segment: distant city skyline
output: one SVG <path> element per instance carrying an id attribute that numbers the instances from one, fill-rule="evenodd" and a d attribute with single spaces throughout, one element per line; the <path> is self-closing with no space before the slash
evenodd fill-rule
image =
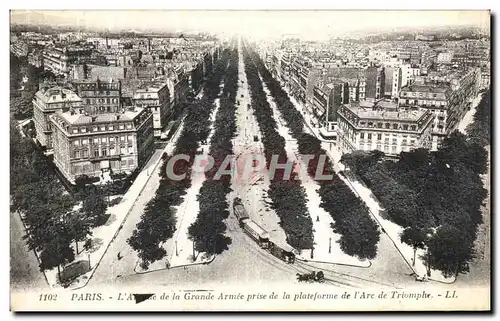
<path id="1" fill-rule="evenodd" d="M 241 11 L 231 10 L 227 11 L 215 10 L 172 11 L 150 10 L 123 10 L 109 11 L 101 10 L 89 11 L 85 10 L 53 11 L 31 11 L 11 10 L 11 23 L 16 24 L 73 27 L 81 27 L 87 29 L 97 29 L 113 31 L 130 30 L 143 31 L 147 30 L 156 31 L 201 31 L 219 34 L 240 34 L 256 38 L 264 38 L 292 34 L 318 39 L 342 35 L 352 32 L 356 32 L 411 28 L 429 28 L 447 26 L 474 26 L 484 29 L 489 29 L 490 21 L 490 12 L 485 10 L 477 11 L 329 11 L 325 10 L 313 11 L 308 10 L 282 11 Z"/>

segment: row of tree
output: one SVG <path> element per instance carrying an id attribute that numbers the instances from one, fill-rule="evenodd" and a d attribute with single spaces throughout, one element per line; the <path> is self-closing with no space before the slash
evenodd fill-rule
<path id="1" fill-rule="evenodd" d="M 228 64 L 229 54 L 227 49 L 216 64 L 214 72 L 206 79 L 203 98 L 188 105 L 188 111 L 184 121 L 183 128 L 178 139 L 172 156 L 181 154 L 190 156 L 188 161 L 179 160 L 175 163 L 174 172 L 177 176 L 185 174 L 185 178 L 179 181 L 173 180 L 167 173 L 167 165 L 170 155 L 164 154 L 160 174 L 160 184 L 153 199 L 147 205 L 131 237 L 127 240 L 129 244 L 138 254 L 143 269 L 148 269 L 150 264 L 164 258 L 167 254 L 162 244 L 174 235 L 176 227 L 176 211 L 174 207 L 180 205 L 184 196 L 191 185 L 191 168 L 193 164 L 195 155 L 202 142 L 206 141 L 210 132 L 210 116 L 215 107 L 214 102 L 220 91 L 220 84 Z"/>
<path id="2" fill-rule="evenodd" d="M 292 246 L 299 249 L 311 249 L 314 243 L 313 234 L 313 225 L 312 220 L 306 206 L 307 199 L 305 190 L 295 173 L 287 180 L 283 180 L 284 170 L 277 170 L 271 180 L 268 193 L 272 201 L 272 207 L 276 212 L 280 219 L 280 224 L 287 236 L 287 242 Z M 247 45 L 244 52 L 245 69 L 250 89 L 252 105 L 262 136 L 262 142 L 264 146 L 264 152 L 268 169 L 273 155 L 278 155 L 278 163 L 283 164 L 287 163 L 288 159 L 285 148 L 285 139 L 277 132 L 277 125 L 270 105 L 264 91 L 257 66 L 259 62 L 259 57 Z"/>
<path id="3" fill-rule="evenodd" d="M 430 268 L 442 271 L 446 277 L 468 271 L 468 264 L 474 257 L 474 241 L 477 236 L 477 227 L 482 221 L 481 206 L 487 194 L 480 177 L 487 169 L 487 153 L 476 141 L 456 131 L 443 141 L 439 150 L 434 152 L 424 149 L 419 149 L 401 153 L 400 158 L 397 162 L 384 160 L 382 151 L 360 152 L 344 155 L 342 162 L 363 180 L 385 208 L 384 216 L 406 229 L 401 236 L 401 240 L 416 249 L 421 248 L 429 249 L 424 258 L 430 272 Z"/>
<path id="4" fill-rule="evenodd" d="M 334 172 L 331 162 L 325 151 L 321 146 L 321 141 L 315 137 L 304 132 L 303 118 L 299 111 L 294 107 L 287 94 L 267 69 L 261 59 L 257 57 L 260 72 L 272 96 L 292 135 L 297 141 L 300 154 L 313 156 L 308 165 L 307 170 L 311 178 L 315 179 L 320 186 L 318 192 L 322 200 L 321 207 L 330 214 L 334 221 L 331 228 L 341 236 L 338 242 L 345 253 L 364 259 L 373 259 L 376 255 L 380 232 L 375 222 L 371 217 L 367 207 Z M 318 180 L 318 167 L 324 167 L 321 174 L 334 177 L 330 180 Z"/>
<path id="5" fill-rule="evenodd" d="M 195 221 L 190 226 L 188 230 L 191 239 L 195 244 L 195 249 L 200 252 L 204 252 L 208 254 L 219 253 L 228 248 L 227 245 L 231 242 L 230 238 L 225 236 L 226 227 L 224 220 L 229 216 L 227 195 L 230 191 L 231 175 L 224 175 L 218 179 L 214 179 L 215 173 L 221 166 L 226 157 L 232 154 L 233 148 L 232 140 L 236 134 L 236 122 L 235 109 L 236 94 L 238 86 L 238 51 L 233 49 L 230 52 L 229 65 L 224 77 L 224 87 L 219 102 L 219 106 L 214 123 L 214 131 L 210 141 L 210 146 L 209 155 L 213 157 L 215 164 L 211 170 L 206 173 L 206 179 L 203 183 L 198 195 L 198 199 L 200 210 Z"/>
<path id="6" fill-rule="evenodd" d="M 31 102 L 35 94 L 38 90 L 39 83 L 45 79 L 55 79 L 55 76 L 51 73 L 43 70 L 43 68 L 37 68 L 29 64 L 26 58 L 17 57 L 11 53 L 10 58 L 10 111 L 14 118 L 15 119 L 25 119 L 33 116 L 33 107 Z"/>
<path id="7" fill-rule="evenodd" d="M 57 267 L 59 272 L 61 266 L 73 262 L 79 251 L 78 242 L 84 242 L 89 245 L 89 238 L 92 234 L 92 229 L 105 223 L 108 216 L 106 215 L 107 203 L 99 188 L 93 185 L 81 189 L 78 193 L 70 194 L 65 191 L 58 179 L 55 172 L 54 166 L 33 142 L 32 140 L 21 136 L 11 118 L 10 131 L 10 179 L 11 211 L 21 213 L 26 229 L 26 233 L 24 237 L 30 250 L 34 250 L 40 253 L 40 269 L 44 271 Z M 72 245 L 75 241 L 76 254 Z"/>
<path id="8" fill-rule="evenodd" d="M 488 146 L 491 142 L 491 89 L 489 88 L 483 95 L 482 99 L 477 107 L 476 112 L 474 115 L 474 120 L 467 128 L 467 133 L 471 140 L 482 146 Z"/>

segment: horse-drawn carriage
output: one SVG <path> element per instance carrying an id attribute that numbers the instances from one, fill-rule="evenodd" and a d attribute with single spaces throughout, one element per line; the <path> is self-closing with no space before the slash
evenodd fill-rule
<path id="1" fill-rule="evenodd" d="M 303 274 L 297 273 L 297 280 L 300 282 L 317 282 L 322 283 L 325 281 L 324 274 L 322 271 L 317 272 L 315 271 L 310 272 L 312 273 L 307 273 Z"/>

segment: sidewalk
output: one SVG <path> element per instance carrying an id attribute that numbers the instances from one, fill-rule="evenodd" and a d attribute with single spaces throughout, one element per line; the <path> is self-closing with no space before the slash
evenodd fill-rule
<path id="1" fill-rule="evenodd" d="M 381 217 L 380 213 L 382 209 L 372 192 L 367 187 L 352 176 L 346 177 L 338 175 L 351 189 L 355 194 L 363 200 L 368 207 L 371 214 L 382 229 L 388 236 L 410 268 L 414 271 L 417 276 L 421 277 L 427 274 L 427 268 L 424 263 L 419 257 L 425 253 L 425 250 L 417 250 L 415 266 L 412 263 L 414 252 L 412 247 L 400 241 L 400 234 L 403 228 L 396 224 Z M 338 172 L 345 169 L 344 165 L 340 163 L 341 155 L 335 146 L 322 140 L 322 147 L 331 159 L 334 166 L 334 171 Z M 431 277 L 428 279 L 444 283 L 451 283 L 455 282 L 455 277 L 445 278 L 440 271 L 431 269 Z M 321 140 L 319 133 L 319 129 L 315 128 L 306 120 L 308 117 L 304 116 L 305 129 Z M 294 98 L 289 95 L 290 100 L 297 110 L 302 113 L 303 109 Z"/>
<path id="2" fill-rule="evenodd" d="M 305 189 L 307 202 L 306 205 L 313 224 L 314 250 L 303 250 L 299 259 L 314 262 L 341 264 L 360 267 L 369 267 L 371 264 L 369 260 L 361 260 L 355 257 L 348 255 L 342 251 L 338 242 L 340 235 L 333 232 L 331 225 L 334 221 L 330 214 L 325 211 L 321 206 L 321 198 L 318 194 L 319 184 L 312 179 L 307 173 L 301 179 L 301 186 Z M 267 86 L 263 81 L 263 86 L 274 115 L 278 125 L 278 130 L 280 134 L 285 140 L 285 147 L 288 158 L 296 163 L 300 162 L 298 158 L 298 145 L 291 135 L 282 118 L 280 112 L 277 108 L 273 98 L 268 90 Z M 299 166 L 299 168 L 304 169 L 305 165 Z M 311 258 L 311 251 L 314 256 Z"/>
<path id="3" fill-rule="evenodd" d="M 123 197 L 121 203 L 109 208 L 107 213 L 111 215 L 107 223 L 103 226 L 99 227 L 93 231 L 92 240 L 97 243 L 99 247 L 90 253 L 84 252 L 80 254 L 80 257 L 86 257 L 90 260 L 91 270 L 85 274 L 80 276 L 71 284 L 69 288 L 74 289 L 78 289 L 87 285 L 109 247 L 120 231 L 129 214 L 134 206 L 136 200 L 142 192 L 162 161 L 161 157 L 164 152 L 168 152 L 176 142 L 183 127 L 183 120 L 180 126 L 174 134 L 171 140 L 163 150 L 155 153 L 156 159 L 151 158 Z M 57 268 L 50 271 L 53 275 L 49 278 L 47 274 L 47 280 L 53 280 L 50 286 L 55 286 Z"/>
<path id="4" fill-rule="evenodd" d="M 207 256 L 203 253 L 196 252 L 193 258 L 193 243 L 189 238 L 188 228 L 197 218 L 199 211 L 199 204 L 197 198 L 199 191 L 205 180 L 205 172 L 197 173 L 193 172 L 191 180 L 192 184 L 183 198 L 183 202 L 178 206 L 174 207 L 175 209 L 177 221 L 174 236 L 162 244 L 167 254 L 167 258 L 151 263 L 147 270 L 143 270 L 137 261 L 135 269 L 135 273 L 144 273 L 166 269 L 168 264 L 168 268 L 182 267 L 192 265 L 205 264 L 213 261 L 216 255 Z M 214 132 L 214 122 L 219 106 L 219 98 L 214 101 L 215 107 L 208 121 L 211 123 L 210 130 L 206 145 L 202 145 L 204 155 L 208 155 L 211 138 Z"/>
<path id="5" fill-rule="evenodd" d="M 419 257 L 425 253 L 425 250 L 417 250 L 415 266 L 413 266 L 412 262 L 414 255 L 414 251 L 412 247 L 400 241 L 400 234 L 404 231 L 402 227 L 388 220 L 383 218 L 380 214 L 383 209 L 369 188 L 368 188 L 361 182 L 349 171 L 344 171 L 344 175 L 338 175 L 355 194 L 363 200 L 368 207 L 371 214 L 382 229 L 382 230 L 390 239 L 410 268 L 414 271 L 417 276 L 422 277 L 427 274 L 427 268 L 424 263 Z M 452 283 L 455 281 L 455 277 L 445 278 L 440 271 L 431 269 L 431 275 L 428 279 L 444 283 Z M 335 168 L 336 171 L 346 169 L 340 162 L 340 153 L 334 148 L 326 152 L 334 162 L 334 164 L 340 165 Z"/>
<path id="6" fill-rule="evenodd" d="M 461 133 L 466 134 L 466 130 L 469 124 L 471 124 L 474 120 L 474 116 L 477 111 L 477 108 L 483 97 L 484 93 L 479 93 L 477 97 L 475 97 L 472 103 L 472 105 L 471 110 L 467 111 L 466 113 L 458 125 L 457 128 Z"/>

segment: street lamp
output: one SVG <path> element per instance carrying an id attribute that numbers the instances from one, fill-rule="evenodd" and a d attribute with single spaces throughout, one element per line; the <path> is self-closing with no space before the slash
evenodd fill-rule
<path id="1" fill-rule="evenodd" d="M 175 248 L 176 256 L 178 256 L 178 250 L 177 243 L 177 239 L 175 242 Z"/>
<path id="2" fill-rule="evenodd" d="M 329 248 L 328 253 L 331 254 L 331 236 L 329 239 Z"/>

